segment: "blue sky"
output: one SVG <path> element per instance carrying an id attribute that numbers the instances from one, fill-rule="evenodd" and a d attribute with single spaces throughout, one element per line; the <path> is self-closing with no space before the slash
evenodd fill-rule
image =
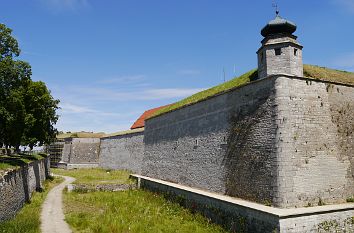
<path id="1" fill-rule="evenodd" d="M 256 67 L 256 52 L 260 45 L 261 38 L 260 29 L 275 16 L 271 0 L 246 1 L 226 0 L 107 0 L 2 0 L 1 5 L 0 22 L 13 29 L 14 36 L 18 39 L 22 52 L 21 59 L 29 62 L 32 66 L 34 79 L 46 82 L 54 97 L 61 100 L 60 119 L 56 128 L 65 131 L 96 131 L 113 132 L 128 129 L 140 114 L 148 109 L 174 102 L 201 90 L 223 82 L 223 69 L 225 69 L 226 80 Z M 301 0 L 291 1 L 279 0 L 280 15 L 296 23 L 298 27 L 296 34 L 300 43 L 304 46 L 304 63 L 354 71 L 354 0 Z"/>

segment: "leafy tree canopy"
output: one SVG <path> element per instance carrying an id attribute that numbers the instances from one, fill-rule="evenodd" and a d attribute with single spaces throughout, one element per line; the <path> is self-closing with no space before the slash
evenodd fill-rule
<path id="1" fill-rule="evenodd" d="M 20 51 L 17 40 L 11 36 L 12 31 L 11 29 L 6 27 L 6 25 L 2 24 L 0 24 L 0 60 L 5 59 L 3 58 L 10 57 L 19 56 L 20 52 Z"/>
<path id="2" fill-rule="evenodd" d="M 26 62 L 14 59 L 20 55 L 20 51 L 17 40 L 11 35 L 12 30 L 8 28 L 4 24 L 0 24 L 0 146 L 5 145 L 5 147 L 14 147 L 18 149 L 20 145 L 29 145 L 32 149 L 34 145 L 48 143 L 56 136 L 57 131 L 54 126 L 58 119 L 57 111 L 59 100 L 53 99 L 44 82 L 35 82 L 31 80 L 32 71 L 30 65 Z"/>

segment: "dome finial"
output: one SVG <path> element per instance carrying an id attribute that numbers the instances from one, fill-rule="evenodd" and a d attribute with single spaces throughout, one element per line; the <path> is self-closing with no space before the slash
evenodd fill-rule
<path id="1" fill-rule="evenodd" d="M 279 16 L 279 12 L 278 5 L 276 1 L 277 0 L 273 0 L 272 7 L 275 8 L 276 16 Z"/>

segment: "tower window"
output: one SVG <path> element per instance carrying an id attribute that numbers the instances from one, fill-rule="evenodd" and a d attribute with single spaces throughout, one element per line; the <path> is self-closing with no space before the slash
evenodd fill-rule
<path id="1" fill-rule="evenodd" d="M 275 55 L 277 56 L 281 55 L 281 48 L 276 48 L 275 51 Z"/>
<path id="2" fill-rule="evenodd" d="M 261 63 L 263 63 L 264 55 L 264 53 L 262 51 L 261 53 L 260 56 L 261 54 L 260 59 Z"/>
<path id="3" fill-rule="evenodd" d="M 294 51 L 294 56 L 297 56 L 298 52 L 298 49 L 295 48 Z"/>

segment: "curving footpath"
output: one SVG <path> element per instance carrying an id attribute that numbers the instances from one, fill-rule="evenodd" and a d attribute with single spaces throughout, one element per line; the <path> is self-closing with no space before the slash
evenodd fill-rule
<path id="1" fill-rule="evenodd" d="M 64 217 L 62 199 L 62 193 L 64 188 L 75 180 L 74 178 L 65 176 L 61 176 L 66 180 L 60 184 L 52 189 L 49 193 L 42 207 L 41 218 L 41 229 L 42 233 L 70 233 L 72 232 L 68 224 L 65 222 Z"/>

